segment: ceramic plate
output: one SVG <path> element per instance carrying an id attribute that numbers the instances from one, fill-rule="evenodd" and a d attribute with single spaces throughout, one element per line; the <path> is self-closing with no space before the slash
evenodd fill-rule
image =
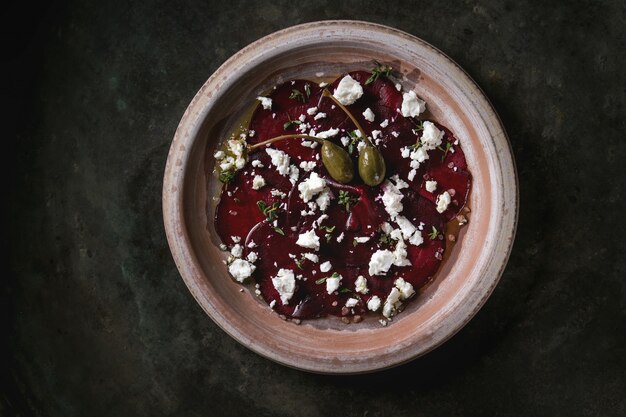
<path id="1" fill-rule="evenodd" d="M 518 191 L 516 174 L 510 146 L 501 122 L 485 95 L 463 70 L 439 50 L 412 35 L 382 25 L 353 21 L 323 21 L 291 27 L 263 38 L 236 53 L 211 76 L 193 99 L 183 116 L 172 143 L 165 172 L 163 194 L 164 222 L 171 251 L 181 275 L 192 294 L 208 315 L 229 335 L 258 354 L 290 367 L 321 373 L 362 373 L 396 366 L 426 353 L 444 342 L 465 325 L 485 302 L 500 278 L 512 247 L 518 213 Z M 450 257 L 430 284 L 386 327 L 381 326 L 375 313 L 360 323 L 347 325 L 335 317 L 305 321 L 299 325 L 283 320 L 254 295 L 252 287 L 240 292 L 241 286 L 231 279 L 223 262 L 228 255 L 219 249 L 220 241 L 213 228 L 213 217 L 221 183 L 211 174 L 214 164 L 212 155 L 225 135 L 258 95 L 281 82 L 295 78 L 314 79 L 319 72 L 332 77 L 353 70 L 371 70 L 373 60 L 390 64 L 401 73 L 404 90 L 414 89 L 428 104 L 427 116 L 450 128 L 461 141 L 474 182 L 468 203 L 472 210 L 470 224 L 464 228 Z"/>

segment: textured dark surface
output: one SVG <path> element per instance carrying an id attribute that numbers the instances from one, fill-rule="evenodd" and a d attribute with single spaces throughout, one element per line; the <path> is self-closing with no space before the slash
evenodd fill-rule
<path id="1" fill-rule="evenodd" d="M 623 218 L 626 146 L 626 11 L 623 1 L 569 3 L 469 2 L 323 1 L 223 2 L 113 1 L 86 6 L 80 2 L 63 3 L 6 16 L 21 26 L 3 37 L 10 44 L 2 58 L 6 99 L 3 173 L 8 194 L 2 250 L 5 256 L 1 306 L 3 336 L 1 415 L 72 416 L 245 415 L 258 416 L 509 415 L 626 416 L 626 265 Z M 354 18 L 387 24 L 424 38 L 453 58 L 479 83 L 502 117 L 512 143 L 520 176 L 521 206 L 518 234 L 509 265 L 491 299 L 464 330 L 435 352 L 404 366 L 382 373 L 351 377 L 318 376 L 288 369 L 255 355 L 224 334 L 200 309 L 179 277 L 169 253 L 162 224 L 160 204 L 161 181 L 169 144 L 181 115 L 198 88 L 225 59 L 245 45 L 276 30 L 302 22 L 335 18 Z"/>

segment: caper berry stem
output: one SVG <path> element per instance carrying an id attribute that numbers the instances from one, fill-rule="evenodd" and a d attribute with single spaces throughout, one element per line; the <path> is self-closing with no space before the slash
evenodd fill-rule
<path id="1" fill-rule="evenodd" d="M 316 137 L 304 134 L 289 134 L 287 135 L 283 135 L 275 137 L 253 145 L 248 145 L 248 150 L 251 151 L 267 145 L 278 141 L 287 139 L 298 138 L 314 140 L 322 145 L 324 142 L 324 140 Z"/>
<path id="2" fill-rule="evenodd" d="M 359 123 L 349 110 L 337 99 L 332 95 L 328 89 L 324 89 L 322 95 L 331 99 L 345 112 L 352 121 L 357 128 L 361 134 L 362 138 L 369 143 L 372 147 L 373 145 L 366 133 Z"/>

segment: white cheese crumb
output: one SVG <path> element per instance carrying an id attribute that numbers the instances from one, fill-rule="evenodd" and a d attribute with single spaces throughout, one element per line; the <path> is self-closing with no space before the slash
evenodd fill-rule
<path id="1" fill-rule="evenodd" d="M 350 139 L 347 137 L 344 136 L 340 138 L 340 140 L 343 146 L 346 147 L 350 143 Z"/>
<path id="2" fill-rule="evenodd" d="M 245 260 L 241 259 L 237 259 L 229 265 L 229 273 L 234 277 L 237 282 L 243 282 L 246 278 L 250 277 L 256 268 L 256 266 Z"/>
<path id="3" fill-rule="evenodd" d="M 385 119 L 384 121 L 380 123 L 380 127 L 382 128 L 386 128 L 387 127 L 389 123 L 388 119 Z"/>
<path id="4" fill-rule="evenodd" d="M 311 230 L 299 235 L 298 239 L 296 244 L 302 247 L 313 249 L 317 251 L 320 247 L 319 238 L 315 233 L 313 229 Z"/>
<path id="5" fill-rule="evenodd" d="M 314 141 L 303 140 L 301 143 L 302 146 L 312 148 L 310 149 L 314 149 L 318 146 L 318 142 Z"/>
<path id="6" fill-rule="evenodd" d="M 240 244 L 235 244 L 231 250 L 231 255 L 236 258 L 240 258 L 242 255 L 243 248 L 242 247 Z"/>
<path id="7" fill-rule="evenodd" d="M 409 187 L 408 183 L 407 183 L 400 178 L 398 174 L 393 175 L 395 176 L 390 177 L 390 178 L 395 184 L 398 190 L 404 189 Z"/>
<path id="8" fill-rule="evenodd" d="M 326 278 L 326 288 L 327 292 L 329 295 L 331 294 L 338 289 L 341 283 L 342 277 L 343 276 L 339 275 L 338 276 Z"/>
<path id="9" fill-rule="evenodd" d="M 272 300 L 269 304 L 269 306 L 272 310 L 276 304 L 276 300 Z"/>
<path id="10" fill-rule="evenodd" d="M 400 267 L 405 266 L 410 266 L 411 262 L 407 258 L 407 254 L 406 245 L 403 240 L 400 239 L 397 243 L 393 253 L 394 259 L 393 264 Z"/>
<path id="11" fill-rule="evenodd" d="M 328 261 L 325 262 L 321 264 L 320 265 L 320 272 L 324 273 L 330 271 L 332 267 L 332 264 Z"/>
<path id="12" fill-rule="evenodd" d="M 382 185 L 383 192 L 382 199 L 385 209 L 392 219 L 396 217 L 403 209 L 403 205 L 401 201 L 403 197 L 403 195 L 398 189 L 395 185 L 388 180 L 386 180 Z"/>
<path id="13" fill-rule="evenodd" d="M 397 216 L 395 220 L 402 232 L 404 239 L 409 239 L 411 236 L 417 229 L 406 217 L 402 216 Z"/>
<path id="14" fill-rule="evenodd" d="M 412 296 L 415 292 L 413 286 L 408 282 L 407 282 L 402 278 L 398 278 L 394 283 L 396 287 L 400 291 L 400 295 L 402 300 L 405 300 Z"/>
<path id="15" fill-rule="evenodd" d="M 318 108 L 316 107 L 312 107 L 308 109 L 307 110 L 307 114 L 310 115 L 314 115 L 318 110 Z"/>
<path id="16" fill-rule="evenodd" d="M 354 240 L 358 243 L 365 243 L 369 241 L 370 239 L 370 237 L 355 237 Z"/>
<path id="17" fill-rule="evenodd" d="M 261 162 L 260 160 L 253 160 L 251 163 L 252 166 L 254 167 L 263 168 L 264 166 Z"/>
<path id="18" fill-rule="evenodd" d="M 426 110 L 426 103 L 422 100 L 417 97 L 415 91 L 411 91 L 403 94 L 403 100 L 401 108 L 401 112 L 404 117 L 415 117 Z"/>
<path id="19" fill-rule="evenodd" d="M 337 243 L 338 241 L 339 243 L 343 241 L 344 237 L 344 232 L 343 232 L 337 237 L 336 241 L 337 239 Z"/>
<path id="20" fill-rule="evenodd" d="M 300 197 L 304 202 L 308 202 L 317 194 L 324 190 L 326 186 L 326 182 L 324 178 L 320 177 L 316 172 L 312 172 L 309 177 L 298 185 L 298 189 L 300 193 Z"/>
<path id="21" fill-rule="evenodd" d="M 429 121 L 425 121 L 423 124 L 423 130 L 421 139 L 420 139 L 423 145 L 422 148 L 426 151 L 435 149 L 441 145 L 444 132 L 436 127 L 433 123 Z"/>
<path id="22" fill-rule="evenodd" d="M 258 95 L 257 100 L 259 100 L 263 108 L 267 110 L 270 110 L 272 106 L 272 99 L 267 97 L 259 96 Z"/>
<path id="23" fill-rule="evenodd" d="M 379 130 L 374 130 L 370 133 L 372 134 L 372 138 L 375 140 L 383 133 Z"/>
<path id="24" fill-rule="evenodd" d="M 305 172 L 309 172 L 314 169 L 317 165 L 318 164 L 314 161 L 302 161 L 299 165 L 299 167 L 303 169 Z"/>
<path id="25" fill-rule="evenodd" d="M 331 128 L 331 129 L 315 134 L 316 133 L 312 130 L 309 134 L 311 136 L 318 137 L 316 138 L 326 139 L 335 136 L 339 133 L 339 129 L 335 128 Z"/>
<path id="26" fill-rule="evenodd" d="M 303 257 L 311 261 L 311 262 L 318 263 L 319 261 L 319 256 L 313 253 L 305 253 L 304 252 Z"/>
<path id="27" fill-rule="evenodd" d="M 276 196 L 280 198 L 284 198 L 288 195 L 287 194 L 281 191 L 276 189 L 272 189 L 270 193 L 272 196 Z"/>
<path id="28" fill-rule="evenodd" d="M 444 193 L 440 194 L 437 198 L 436 202 L 437 206 L 437 208 L 436 206 L 437 212 L 442 213 L 446 211 L 448 207 L 451 202 L 451 197 L 447 190 Z"/>
<path id="29" fill-rule="evenodd" d="M 353 79 L 350 75 L 347 75 L 342 78 L 334 92 L 333 95 L 340 103 L 346 106 L 352 104 L 358 100 L 363 94 L 363 89 L 359 82 Z"/>
<path id="30" fill-rule="evenodd" d="M 255 175 L 255 177 L 253 179 L 252 187 L 254 190 L 258 190 L 264 186 L 265 186 L 266 183 L 264 179 L 261 175 Z"/>
<path id="31" fill-rule="evenodd" d="M 410 181 L 413 181 L 414 177 L 415 178 L 417 171 L 416 169 L 411 169 L 407 175 L 407 179 Z"/>
<path id="32" fill-rule="evenodd" d="M 370 108 L 368 108 L 362 113 L 366 121 L 373 122 L 375 118 L 375 116 L 373 112 Z"/>
<path id="33" fill-rule="evenodd" d="M 257 246 L 257 245 L 254 241 L 250 241 L 247 246 L 249 248 L 253 248 Z"/>
<path id="34" fill-rule="evenodd" d="M 256 262 L 258 260 L 258 256 L 257 252 L 250 252 L 247 257 L 247 260 L 252 263 Z"/>
<path id="35" fill-rule="evenodd" d="M 332 194 L 329 188 L 326 187 L 318 196 L 315 201 L 321 211 L 325 211 L 328 207 L 330 205 L 331 199 Z"/>
<path id="36" fill-rule="evenodd" d="M 391 134 L 393 136 L 396 138 L 400 137 L 399 136 L 399 133 L 395 131 L 392 131 Z"/>
<path id="37" fill-rule="evenodd" d="M 287 304 L 292 297 L 294 293 L 295 289 L 295 276 L 292 270 L 286 269 L 280 269 L 278 272 L 276 277 L 272 277 L 272 284 L 279 294 L 283 305 Z"/>
<path id="38" fill-rule="evenodd" d="M 345 307 L 350 308 L 355 307 L 358 303 L 359 300 L 355 298 L 350 298 L 346 301 L 345 306 Z"/>
<path id="39" fill-rule="evenodd" d="M 420 245 L 424 242 L 422 234 L 420 230 L 418 230 L 410 237 L 409 242 L 409 243 L 415 246 L 419 246 Z"/>
<path id="40" fill-rule="evenodd" d="M 265 150 L 267 154 L 271 157 L 271 162 L 276 168 L 280 175 L 285 176 L 289 175 L 290 167 L 290 158 L 285 152 L 271 148 L 266 148 Z"/>
<path id="41" fill-rule="evenodd" d="M 327 86 L 329 84 L 326 82 L 321 82 L 317 85 L 322 88 Z"/>
<path id="42" fill-rule="evenodd" d="M 369 267 L 368 271 L 370 275 L 385 275 L 394 262 L 394 255 L 391 251 L 387 250 L 377 250 L 372 256 L 369 263 Z"/>
<path id="43" fill-rule="evenodd" d="M 431 193 L 435 191 L 437 187 L 437 181 L 433 180 L 429 180 L 425 182 L 425 187 L 426 191 L 431 192 Z"/>
<path id="44" fill-rule="evenodd" d="M 235 243 L 239 243 L 241 241 L 241 237 L 237 236 L 231 236 L 232 241 Z"/>
<path id="45" fill-rule="evenodd" d="M 395 86 L 395 87 L 397 91 L 401 91 L 402 87 L 400 83 L 396 83 Z"/>
<path id="46" fill-rule="evenodd" d="M 327 117 L 327 114 L 322 112 L 321 112 L 317 114 L 316 114 L 314 118 L 314 120 L 319 120 Z"/>
<path id="47" fill-rule="evenodd" d="M 357 293 L 366 294 L 370 291 L 369 290 L 367 286 L 367 281 L 365 277 L 361 275 L 359 275 L 356 280 L 355 283 L 355 290 Z"/>
<path id="48" fill-rule="evenodd" d="M 383 308 L 383 315 L 387 318 L 392 316 L 397 304 L 400 300 L 401 292 L 395 287 L 393 287 L 390 293 L 385 301 Z"/>
<path id="49" fill-rule="evenodd" d="M 380 308 L 381 304 L 381 300 L 378 296 L 374 295 L 369 300 L 367 304 L 367 306 L 369 310 L 374 312 L 376 311 Z"/>
<path id="50" fill-rule="evenodd" d="M 225 153 L 223 151 L 219 150 L 220 151 L 215 152 L 214 157 L 216 160 L 220 160 L 224 158 L 225 157 Z"/>

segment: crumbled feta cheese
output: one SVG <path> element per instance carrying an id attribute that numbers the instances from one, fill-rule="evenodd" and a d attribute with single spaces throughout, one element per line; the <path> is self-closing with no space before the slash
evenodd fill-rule
<path id="1" fill-rule="evenodd" d="M 278 272 L 276 277 L 272 277 L 272 284 L 279 294 L 283 305 L 287 304 L 292 297 L 294 293 L 295 289 L 295 276 L 292 270 L 286 269 L 281 268 Z"/>
<path id="2" fill-rule="evenodd" d="M 314 196 L 323 191 L 326 186 L 326 180 L 318 175 L 316 172 L 312 172 L 309 177 L 298 185 L 298 189 L 300 193 L 300 198 L 305 202 L 310 201 Z"/>
<path id="3" fill-rule="evenodd" d="M 341 283 L 342 277 L 341 275 L 337 274 L 337 276 L 333 276 L 326 278 L 326 288 L 327 292 L 329 295 L 331 294 L 338 289 Z"/>
<path id="4" fill-rule="evenodd" d="M 407 175 L 407 179 L 410 181 L 413 181 L 414 177 L 415 178 L 417 171 L 416 169 L 411 169 Z"/>
<path id="5" fill-rule="evenodd" d="M 387 120 L 386 118 L 384 121 L 380 123 L 380 127 L 382 128 L 386 128 L 388 126 L 389 122 L 388 118 Z"/>
<path id="6" fill-rule="evenodd" d="M 229 265 L 229 273 L 233 276 L 235 280 L 239 282 L 243 282 L 246 278 L 250 277 L 256 268 L 256 266 L 245 260 L 241 259 L 237 259 Z"/>
<path id="7" fill-rule="evenodd" d="M 344 232 L 343 232 L 337 237 L 336 241 L 337 239 L 337 242 L 341 243 L 343 241 L 344 237 Z"/>
<path id="8" fill-rule="evenodd" d="M 355 290 L 357 293 L 366 294 L 370 291 L 369 290 L 367 286 L 367 281 L 365 277 L 361 275 L 359 275 L 356 280 L 355 283 Z"/>
<path id="9" fill-rule="evenodd" d="M 403 240 L 399 239 L 397 243 L 393 253 L 394 259 L 393 264 L 400 267 L 403 266 L 410 266 L 411 264 L 410 260 L 407 259 L 407 254 L 406 245 Z"/>
<path id="10" fill-rule="evenodd" d="M 401 112 L 404 117 L 415 117 L 426 110 L 426 103 L 422 100 L 417 97 L 415 91 L 411 91 L 403 94 L 403 100 L 401 108 Z"/>
<path id="11" fill-rule="evenodd" d="M 328 261 L 321 263 L 320 266 L 320 272 L 324 272 L 323 273 L 330 271 L 332 267 L 332 264 Z"/>
<path id="12" fill-rule="evenodd" d="M 326 87 L 329 84 L 326 82 L 321 82 L 318 84 L 320 88 Z"/>
<path id="13" fill-rule="evenodd" d="M 350 298 L 346 301 L 345 306 L 345 307 L 350 308 L 355 307 L 358 303 L 359 300 L 355 298 Z"/>
<path id="14" fill-rule="evenodd" d="M 276 168 L 280 175 L 285 176 L 289 175 L 290 167 L 290 158 L 285 152 L 271 148 L 266 148 L 265 150 L 267 154 L 271 157 L 271 162 Z"/>
<path id="15" fill-rule="evenodd" d="M 330 205 L 332 194 L 329 188 L 326 187 L 318 196 L 315 201 L 321 211 L 325 211 L 328 207 Z"/>
<path id="16" fill-rule="evenodd" d="M 391 251 L 387 250 L 377 250 L 372 256 L 369 263 L 369 267 L 368 271 L 370 275 L 385 275 L 394 262 L 394 255 Z"/>
<path id="17" fill-rule="evenodd" d="M 440 194 L 437 198 L 436 202 L 437 208 L 436 206 L 437 212 L 442 213 L 446 211 L 448 207 L 451 202 L 451 197 L 447 190 L 444 193 Z"/>
<path id="18" fill-rule="evenodd" d="M 405 300 L 411 297 L 415 292 L 413 286 L 408 282 L 407 282 L 402 278 L 398 278 L 394 283 L 396 288 L 400 291 L 400 295 L 402 300 Z"/>
<path id="19" fill-rule="evenodd" d="M 319 120 L 327 117 L 327 114 L 322 112 L 321 112 L 317 114 L 316 114 L 314 118 L 314 120 Z"/>
<path id="20" fill-rule="evenodd" d="M 376 311 L 380 308 L 381 304 L 381 300 L 378 296 L 374 295 L 369 300 L 367 304 L 367 306 L 369 310 L 374 312 Z"/>
<path id="21" fill-rule="evenodd" d="M 263 108 L 263 109 L 270 110 L 272 106 L 272 99 L 267 97 L 259 96 L 258 95 L 257 100 L 259 100 Z"/>
<path id="22" fill-rule="evenodd" d="M 231 236 L 231 240 L 235 243 L 239 243 L 241 241 L 241 237 L 237 236 Z"/>
<path id="23" fill-rule="evenodd" d="M 314 161 L 302 161 L 299 165 L 299 167 L 303 169 L 305 172 L 309 172 L 314 169 L 317 165 L 318 164 Z"/>
<path id="24" fill-rule="evenodd" d="M 318 108 L 316 107 L 312 107 L 308 109 L 307 110 L 307 114 L 310 115 L 315 115 L 315 114 L 318 110 Z"/>
<path id="25" fill-rule="evenodd" d="M 372 122 L 375 120 L 375 116 L 373 112 L 370 108 L 367 108 L 362 114 L 366 121 Z"/>
<path id="26" fill-rule="evenodd" d="M 215 152 L 214 157 L 216 160 L 220 160 L 224 158 L 225 157 L 225 153 L 223 151 L 219 150 L 220 151 Z"/>
<path id="27" fill-rule="evenodd" d="M 415 161 L 421 163 L 430 158 L 429 157 L 429 156 L 424 147 L 424 146 L 421 147 L 411 152 L 410 157 L 412 161 Z"/>
<path id="28" fill-rule="evenodd" d="M 381 224 L 381 229 L 384 233 L 389 234 L 393 231 L 393 229 L 391 225 L 387 222 L 385 222 Z"/>
<path id="29" fill-rule="evenodd" d="M 359 153 L 363 150 L 362 149 L 366 147 L 366 143 L 363 141 L 359 141 L 357 144 L 357 150 Z"/>
<path id="30" fill-rule="evenodd" d="M 251 163 L 252 166 L 254 167 L 263 168 L 264 166 L 261 162 L 260 160 L 253 160 Z"/>
<path id="31" fill-rule="evenodd" d="M 316 135 L 314 131 L 308 135 L 323 139 L 325 139 L 336 136 L 339 132 L 339 129 L 335 128 L 331 128 L 331 129 L 324 131 L 321 132 L 317 134 Z"/>
<path id="32" fill-rule="evenodd" d="M 404 239 L 409 239 L 411 236 L 417 229 L 406 217 L 398 215 L 395 220 L 402 232 Z"/>
<path id="33" fill-rule="evenodd" d="M 258 260 L 258 256 L 257 252 L 250 252 L 247 257 L 247 260 L 252 263 L 256 262 Z"/>
<path id="34" fill-rule="evenodd" d="M 347 137 L 344 136 L 339 139 L 344 147 L 348 146 L 350 142 L 350 139 Z"/>
<path id="35" fill-rule="evenodd" d="M 397 91 L 401 91 L 402 87 L 400 83 L 396 83 L 395 86 L 395 87 Z"/>
<path id="36" fill-rule="evenodd" d="M 303 140 L 301 143 L 302 146 L 312 148 L 310 149 L 314 149 L 318 146 L 318 142 L 314 141 Z"/>
<path id="37" fill-rule="evenodd" d="M 411 153 L 411 151 L 409 147 L 405 147 L 401 148 L 401 156 L 404 158 L 409 158 Z"/>
<path id="38" fill-rule="evenodd" d="M 242 255 L 243 249 L 241 245 L 240 244 L 236 244 L 232 247 L 231 251 L 231 255 L 236 258 L 240 258 Z"/>
<path id="39" fill-rule="evenodd" d="M 385 209 L 392 219 L 396 217 L 403 209 L 403 205 L 401 201 L 403 197 L 403 195 L 398 189 L 395 185 L 388 180 L 386 180 L 382 185 L 383 192 L 382 199 Z"/>
<path id="40" fill-rule="evenodd" d="M 254 190 L 258 190 L 264 186 L 265 186 L 266 183 L 264 179 L 261 175 L 255 175 L 255 177 L 253 179 L 252 187 Z"/>
<path id="41" fill-rule="evenodd" d="M 272 300 L 269 304 L 269 306 L 272 310 L 276 304 L 276 300 Z"/>
<path id="42" fill-rule="evenodd" d="M 289 182 L 290 180 L 291 184 L 295 184 L 297 181 L 299 177 L 299 169 L 294 165 L 290 165 L 289 170 Z"/>
<path id="43" fill-rule="evenodd" d="M 425 151 L 435 149 L 441 145 L 444 132 L 436 127 L 433 123 L 429 121 L 425 121 L 423 124 L 423 128 L 421 140 L 422 144 Z"/>
<path id="44" fill-rule="evenodd" d="M 431 192 L 431 193 L 435 191 L 437 187 L 437 181 L 433 180 L 429 180 L 425 182 L 425 187 L 426 191 Z"/>
<path id="45" fill-rule="evenodd" d="M 391 317 L 396 307 L 396 304 L 399 303 L 401 294 L 399 290 L 395 287 L 393 287 L 390 293 L 385 301 L 383 308 L 383 315 L 387 318 Z"/>
<path id="46" fill-rule="evenodd" d="M 396 174 L 393 176 L 389 178 L 395 183 L 397 189 L 399 190 L 410 187 L 409 186 L 408 183 L 407 183 L 400 178 L 398 174 Z"/>
<path id="47" fill-rule="evenodd" d="M 253 248 L 257 246 L 255 242 L 252 239 L 247 245 L 248 248 Z"/>
<path id="48" fill-rule="evenodd" d="M 319 261 L 319 256 L 313 253 L 305 253 L 304 252 L 303 257 L 309 260 L 314 263 L 318 263 Z"/>
<path id="49" fill-rule="evenodd" d="M 352 104 L 358 100 L 363 94 L 363 89 L 359 82 L 353 79 L 350 75 L 347 75 L 342 78 L 334 92 L 333 95 L 340 103 L 346 106 Z"/>
<path id="50" fill-rule="evenodd" d="M 354 240 L 358 243 L 365 243 L 369 241 L 370 239 L 370 237 L 355 237 Z"/>
<path id="51" fill-rule="evenodd" d="M 320 247 L 319 238 L 315 233 L 315 230 L 311 230 L 299 235 L 298 239 L 296 244 L 302 247 L 313 249 L 317 251 Z"/>
<path id="52" fill-rule="evenodd" d="M 422 234 L 420 230 L 415 231 L 409 240 L 409 243 L 415 246 L 419 246 L 420 245 L 424 242 Z"/>
<path id="53" fill-rule="evenodd" d="M 287 194 L 281 191 L 276 189 L 272 189 L 270 193 L 273 197 L 274 196 L 281 198 L 281 199 L 286 197 L 287 195 Z"/>

